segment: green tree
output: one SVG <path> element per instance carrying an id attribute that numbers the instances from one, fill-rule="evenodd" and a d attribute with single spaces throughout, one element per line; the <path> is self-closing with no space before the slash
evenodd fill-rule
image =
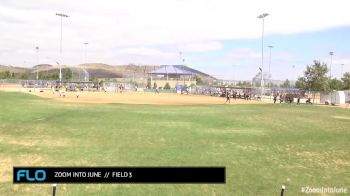
<path id="1" fill-rule="evenodd" d="M 329 82 L 330 89 L 335 90 L 341 90 L 343 89 L 343 85 L 342 81 L 335 78 L 333 80 L 332 78 Z"/>
<path id="2" fill-rule="evenodd" d="M 58 80 L 59 78 L 59 71 L 56 71 L 54 72 L 49 75 L 49 79 Z"/>
<path id="3" fill-rule="evenodd" d="M 90 81 L 95 82 L 99 81 L 98 80 L 96 76 L 92 76 L 91 78 L 90 76 Z"/>
<path id="4" fill-rule="evenodd" d="M 6 79 L 11 78 L 11 74 L 10 71 L 6 70 L 8 71 L 0 72 L 0 79 Z"/>
<path id="5" fill-rule="evenodd" d="M 66 68 L 64 71 L 64 76 L 65 80 L 71 80 L 72 78 L 72 72 L 70 68 Z"/>
<path id="6" fill-rule="evenodd" d="M 298 79 L 298 82 L 303 84 L 298 84 L 298 86 L 304 86 L 306 90 L 313 91 L 329 92 L 328 78 L 326 75 L 328 71 L 327 65 L 324 63 L 321 64 L 320 62 L 315 60 L 313 65 L 307 65 L 306 69 L 304 72 L 304 76 Z"/>
<path id="7" fill-rule="evenodd" d="M 40 79 L 49 80 L 58 80 L 59 78 L 59 70 L 51 70 L 49 71 L 43 71 L 39 72 L 39 77 Z"/>
<path id="8" fill-rule="evenodd" d="M 268 84 L 269 87 L 274 88 L 275 87 L 279 87 L 279 85 L 271 82 L 271 83 Z"/>
<path id="9" fill-rule="evenodd" d="M 203 85 L 204 83 L 202 79 L 203 78 L 201 78 L 197 76 L 196 75 L 195 81 L 196 79 L 196 84 L 199 85 Z"/>
<path id="10" fill-rule="evenodd" d="M 27 80 L 29 77 L 27 72 L 25 72 L 20 75 L 20 79 Z"/>
<path id="11" fill-rule="evenodd" d="M 343 82 L 343 89 L 346 90 L 350 90 L 350 72 L 346 72 L 341 79 Z"/>
<path id="12" fill-rule="evenodd" d="M 47 78 L 47 77 L 44 72 L 40 72 L 38 73 L 39 79 L 41 79 L 46 80 Z"/>
<path id="13" fill-rule="evenodd" d="M 149 79 L 147 82 L 147 86 L 145 86 L 149 89 L 151 89 L 151 81 Z"/>
<path id="14" fill-rule="evenodd" d="M 244 87 L 250 87 L 251 85 L 251 83 L 247 81 L 243 81 L 242 83 L 241 81 L 237 83 L 237 86 Z"/>
<path id="15" fill-rule="evenodd" d="M 306 85 L 306 81 L 304 77 L 299 77 L 295 84 L 295 86 L 296 88 L 307 89 Z"/>
<path id="16" fill-rule="evenodd" d="M 167 82 L 164 87 L 164 89 L 170 89 L 170 86 L 168 82 Z"/>
<path id="17" fill-rule="evenodd" d="M 288 88 L 292 87 L 292 86 L 289 80 L 287 79 L 286 79 L 283 84 L 280 85 L 280 87 Z"/>
<path id="18" fill-rule="evenodd" d="M 99 86 L 103 86 L 104 82 L 104 80 L 100 80 L 99 82 Z"/>

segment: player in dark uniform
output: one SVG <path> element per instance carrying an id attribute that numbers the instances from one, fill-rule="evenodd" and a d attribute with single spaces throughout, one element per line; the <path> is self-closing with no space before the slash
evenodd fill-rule
<path id="1" fill-rule="evenodd" d="M 230 104 L 230 94 L 227 90 L 226 93 L 226 102 L 225 103 L 229 102 Z"/>

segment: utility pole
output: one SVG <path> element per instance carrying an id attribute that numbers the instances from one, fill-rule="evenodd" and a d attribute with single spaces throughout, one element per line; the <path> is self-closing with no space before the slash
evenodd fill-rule
<path id="1" fill-rule="evenodd" d="M 264 71 L 263 73 L 264 67 L 264 21 L 265 17 L 266 17 L 270 14 L 265 13 L 258 16 L 259 19 L 262 19 L 262 30 L 261 47 L 262 51 L 261 68 L 261 98 L 264 94 L 264 75 L 263 77 Z"/>
<path id="2" fill-rule="evenodd" d="M 340 79 L 343 75 L 343 70 L 344 64 L 341 64 L 341 76 Z"/>
<path id="3" fill-rule="evenodd" d="M 84 73 L 84 81 L 87 81 L 87 75 L 85 71 L 86 71 L 85 68 L 87 65 L 87 45 L 90 44 L 86 42 L 84 43 L 83 43 L 85 47 L 85 54 L 84 59 L 85 57 L 84 62 L 85 66 L 83 67 Z"/>
<path id="4" fill-rule="evenodd" d="M 330 58 L 331 56 L 330 69 L 330 80 L 332 77 L 332 57 L 334 54 L 334 52 L 329 52 Z"/>
<path id="5" fill-rule="evenodd" d="M 62 78 L 62 66 L 61 68 L 62 62 L 62 30 L 63 22 L 63 18 L 65 18 L 69 17 L 68 15 L 60 13 L 56 13 L 56 15 L 61 17 L 61 27 L 60 42 L 60 55 L 59 70 L 59 79 L 61 84 Z"/>
<path id="6" fill-rule="evenodd" d="M 269 79 L 271 79 L 271 74 L 270 70 L 271 66 L 271 53 L 272 55 L 271 49 L 275 47 L 271 45 L 269 46 L 268 46 L 270 51 L 269 60 L 269 66 L 268 71 L 269 75 Z"/>
<path id="7" fill-rule="evenodd" d="M 37 72 L 36 76 L 37 84 L 38 86 L 38 82 L 39 76 L 38 77 L 39 68 L 39 48 L 37 45 L 35 48 L 37 55 Z"/>

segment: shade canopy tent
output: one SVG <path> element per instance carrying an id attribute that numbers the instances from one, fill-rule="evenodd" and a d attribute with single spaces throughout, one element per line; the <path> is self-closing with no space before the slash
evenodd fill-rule
<path id="1" fill-rule="evenodd" d="M 197 82 L 191 77 L 195 74 L 193 72 L 187 69 L 180 65 L 167 65 L 159 68 L 159 69 L 148 72 L 149 77 L 148 78 L 152 85 L 154 81 L 159 86 L 165 86 L 166 84 L 173 88 L 178 84 L 180 84 L 190 86 L 191 84 L 195 84 Z"/>
<path id="2" fill-rule="evenodd" d="M 168 75 L 172 74 L 173 75 L 191 75 L 194 73 L 192 72 L 179 67 L 172 65 L 168 66 L 161 67 L 160 69 L 159 69 L 149 72 L 149 74 L 160 75 L 164 75 L 168 74 Z"/>

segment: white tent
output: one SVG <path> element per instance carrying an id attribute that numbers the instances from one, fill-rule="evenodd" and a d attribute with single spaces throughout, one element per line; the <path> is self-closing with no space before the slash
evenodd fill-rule
<path id="1" fill-rule="evenodd" d="M 321 94 L 321 103 L 325 103 L 328 102 L 330 104 L 345 104 L 346 99 L 344 98 L 346 98 L 345 93 L 344 91 L 334 91 L 329 94 Z"/>

